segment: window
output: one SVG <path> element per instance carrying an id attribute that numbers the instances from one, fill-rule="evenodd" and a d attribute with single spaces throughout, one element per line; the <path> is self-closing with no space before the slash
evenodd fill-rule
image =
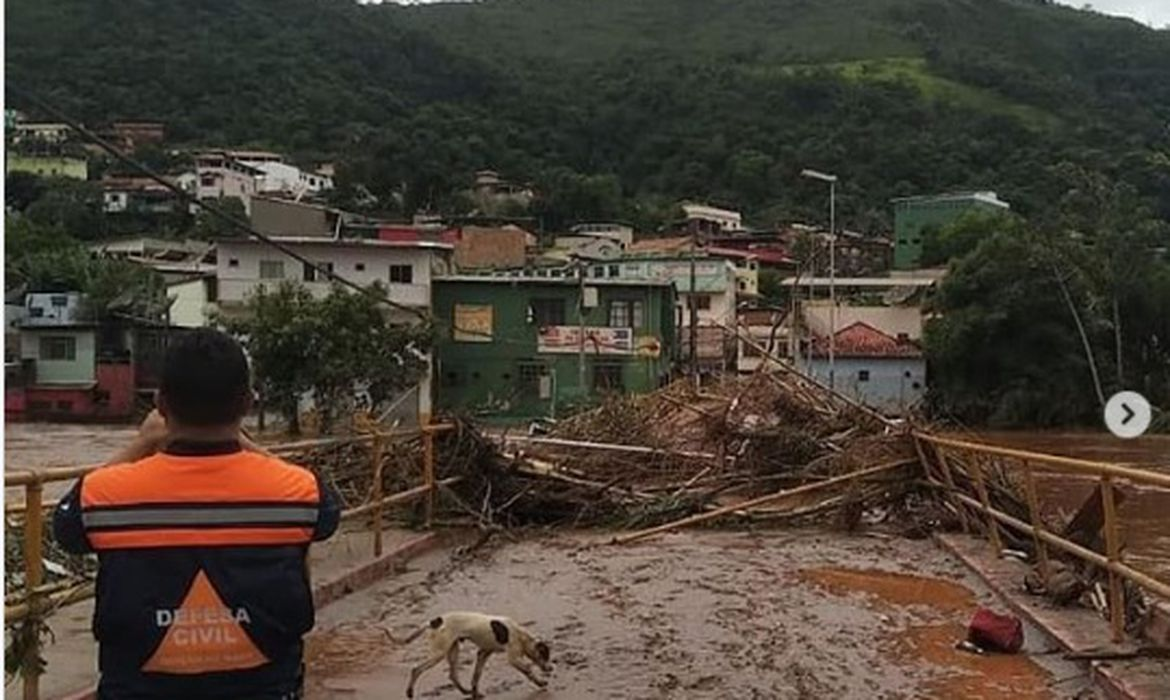
<path id="1" fill-rule="evenodd" d="M 329 277 L 317 269 L 322 269 L 329 273 L 333 273 L 333 263 L 329 262 L 319 262 L 314 266 L 304 262 L 303 267 L 303 278 L 305 282 L 327 281 Z"/>
<path id="2" fill-rule="evenodd" d="M 47 336 L 40 339 L 39 358 L 44 361 L 76 361 L 76 339 L 68 336 Z"/>
<path id="3" fill-rule="evenodd" d="M 64 295 L 53 295 L 50 300 L 51 305 L 54 307 L 63 307 L 67 306 L 67 297 Z"/>
<path id="4" fill-rule="evenodd" d="M 643 303 L 639 300 L 615 300 L 610 302 L 609 311 L 609 326 L 620 328 L 641 328 L 644 320 Z"/>
<path id="5" fill-rule="evenodd" d="M 688 307 L 689 309 L 692 304 L 698 310 L 710 310 L 711 299 L 709 295 L 696 295 L 687 297 Z"/>
<path id="6" fill-rule="evenodd" d="M 216 177 L 212 174 L 205 174 L 200 177 L 200 182 L 201 186 L 206 187 L 211 187 L 215 185 L 216 181 Z"/>
<path id="7" fill-rule="evenodd" d="M 392 284 L 413 284 L 413 266 L 409 265 L 390 265 L 389 272 L 389 279 Z"/>
<path id="8" fill-rule="evenodd" d="M 563 299 L 533 299 L 531 302 L 532 322 L 539 327 L 565 325 L 565 303 Z"/>
<path id="9" fill-rule="evenodd" d="M 542 377 L 546 376 L 548 372 L 547 368 L 543 363 L 527 362 L 523 362 L 518 364 L 518 388 L 522 396 L 534 397 L 538 397 L 542 396 L 541 385 Z"/>
<path id="10" fill-rule="evenodd" d="M 630 326 L 630 302 L 623 300 L 610 301 L 609 310 L 609 326 L 621 328 Z"/>
<path id="11" fill-rule="evenodd" d="M 261 260 L 259 265 L 260 279 L 280 279 L 284 277 L 284 266 L 283 261 L 275 260 Z"/>
<path id="12" fill-rule="evenodd" d="M 239 260 L 235 258 L 231 258 L 228 262 L 228 268 L 239 268 Z"/>
<path id="13" fill-rule="evenodd" d="M 355 270 L 361 272 L 361 271 L 365 271 L 365 264 L 361 262 L 357 262 L 359 263 L 355 263 Z"/>
<path id="14" fill-rule="evenodd" d="M 591 276 L 594 278 L 603 278 L 605 275 L 605 270 L 604 266 L 597 265 L 593 267 L 591 271 Z"/>
<path id="15" fill-rule="evenodd" d="M 596 391 L 623 391 L 624 389 L 622 374 L 623 365 L 619 362 L 596 362 L 593 366 L 593 389 Z"/>
<path id="16" fill-rule="evenodd" d="M 896 338 L 899 343 L 904 343 L 909 341 L 909 334 L 904 332 L 900 332 L 896 334 Z"/>
<path id="17" fill-rule="evenodd" d="M 915 390 L 920 390 L 921 386 L 919 382 L 913 382 L 911 387 Z"/>
<path id="18" fill-rule="evenodd" d="M 29 309 L 29 318 L 42 318 L 44 315 L 44 307 L 33 307 Z"/>
<path id="19" fill-rule="evenodd" d="M 218 280 L 215 278 L 207 278 L 206 295 L 206 301 L 209 302 L 214 303 L 218 301 Z"/>
<path id="20" fill-rule="evenodd" d="M 738 287 L 739 291 L 746 291 L 747 287 L 746 281 L 742 280 L 738 280 Z"/>
<path id="21" fill-rule="evenodd" d="M 870 379 L 870 370 L 859 370 L 858 375 L 858 382 L 868 382 Z"/>
<path id="22" fill-rule="evenodd" d="M 616 278 L 620 276 L 620 265 L 608 265 L 608 276 L 612 278 Z"/>

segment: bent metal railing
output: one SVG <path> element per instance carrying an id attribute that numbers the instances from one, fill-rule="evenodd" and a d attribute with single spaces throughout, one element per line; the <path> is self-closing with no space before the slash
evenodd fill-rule
<path id="1" fill-rule="evenodd" d="M 5 517 L 23 517 L 22 557 L 24 578 L 23 591 L 5 600 L 5 628 L 20 622 L 25 646 L 21 651 L 20 677 L 25 700 L 39 700 L 39 680 L 44 671 L 41 660 L 43 621 L 58 608 L 85 600 L 95 595 L 93 581 L 67 581 L 46 585 L 43 548 L 46 514 L 57 502 L 44 500 L 44 486 L 49 483 L 74 480 L 100 467 L 100 465 L 5 472 L 5 488 L 23 488 L 25 502 L 5 503 Z M 434 518 L 436 498 L 439 488 L 454 485 L 460 477 L 437 480 L 435 465 L 435 435 L 453 429 L 454 425 L 439 423 L 415 429 L 384 432 L 373 430 L 353 436 L 307 440 L 266 447 L 277 456 L 289 456 L 309 449 L 359 444 L 369 444 L 373 477 L 371 494 L 366 503 L 342 511 L 342 522 L 368 516 L 372 518 L 371 531 L 372 557 L 377 558 L 383 555 L 383 526 L 385 510 L 423 499 L 425 526 L 430 529 Z M 389 443 L 421 438 L 422 448 L 421 485 L 388 495 L 383 493 L 383 457 Z"/>
<path id="2" fill-rule="evenodd" d="M 917 431 L 913 437 L 928 480 L 946 495 L 955 510 L 964 531 L 979 530 L 988 538 L 998 554 L 1003 548 L 1001 528 L 1006 527 L 1032 539 L 1041 576 L 1047 581 L 1050 567 L 1049 546 L 1099 568 L 1108 573 L 1108 614 L 1114 642 L 1123 641 L 1125 634 L 1125 589 L 1123 580 L 1170 601 L 1170 582 L 1136 568 L 1126 561 L 1119 524 L 1117 491 L 1123 483 L 1170 491 L 1170 474 L 1134 468 L 1113 463 L 1085 460 L 942 437 Z M 1091 479 L 1101 499 L 1101 526 L 1105 552 L 1099 552 L 1050 531 L 1043 520 L 1037 490 L 1036 475 L 1040 473 Z M 1027 520 L 1012 515 L 993 505 L 988 481 L 992 469 L 1022 479 L 1023 500 L 1026 504 Z"/>

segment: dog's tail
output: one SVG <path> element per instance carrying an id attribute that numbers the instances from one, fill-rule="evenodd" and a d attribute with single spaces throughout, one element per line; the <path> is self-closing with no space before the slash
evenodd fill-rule
<path id="1" fill-rule="evenodd" d="M 429 622 L 428 625 L 418 627 L 404 638 L 397 638 L 387 629 L 383 628 L 383 631 L 389 640 L 397 645 L 402 646 L 410 644 L 430 629 L 437 629 L 442 626 L 443 622 L 442 617 L 436 617 Z"/>

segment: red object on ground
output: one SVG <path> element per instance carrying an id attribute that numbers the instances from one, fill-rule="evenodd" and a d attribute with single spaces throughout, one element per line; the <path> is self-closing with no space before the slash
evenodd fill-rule
<path id="1" fill-rule="evenodd" d="M 979 608 L 971 620 L 968 630 L 968 641 L 986 650 L 1008 653 L 1016 653 L 1022 648 L 1024 640 L 1023 627 L 1019 619 L 1010 615 L 1000 615 L 986 608 Z"/>

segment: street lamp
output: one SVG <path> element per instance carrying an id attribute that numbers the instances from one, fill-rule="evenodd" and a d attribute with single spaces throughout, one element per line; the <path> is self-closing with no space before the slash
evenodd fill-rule
<path id="1" fill-rule="evenodd" d="M 838 180 L 837 176 L 810 169 L 803 169 L 800 176 L 829 183 L 830 193 L 830 224 L 829 228 L 830 240 L 829 256 L 830 290 L 830 315 L 829 350 L 829 385 L 831 389 L 835 389 L 835 343 L 836 321 L 835 272 L 835 246 L 836 242 L 835 223 L 835 187 Z"/>

